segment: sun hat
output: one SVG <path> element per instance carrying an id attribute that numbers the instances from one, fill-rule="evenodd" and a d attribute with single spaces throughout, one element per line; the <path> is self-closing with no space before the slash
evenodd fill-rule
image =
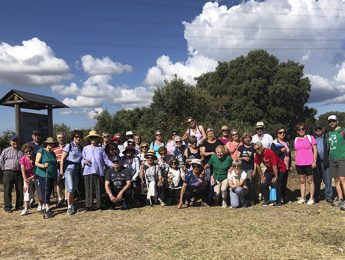
<path id="1" fill-rule="evenodd" d="M 151 149 L 149 150 L 148 151 L 145 155 L 144 158 L 147 159 L 149 158 L 147 157 L 154 157 L 155 161 L 157 158 L 155 154 L 154 150 Z"/>
<path id="2" fill-rule="evenodd" d="M 265 128 L 265 126 L 264 122 L 260 121 L 256 123 L 256 128 Z"/>
<path id="3" fill-rule="evenodd" d="M 186 121 L 188 123 L 192 122 L 193 120 L 194 122 L 194 118 L 192 117 L 188 117 Z"/>
<path id="4" fill-rule="evenodd" d="M 201 165 L 202 165 L 202 163 L 200 159 L 192 159 L 190 163 L 190 165 L 196 164 Z"/>
<path id="5" fill-rule="evenodd" d="M 156 130 L 155 133 L 155 135 L 158 135 L 163 133 L 159 130 Z"/>
<path id="6" fill-rule="evenodd" d="M 96 130 L 91 130 L 87 136 L 86 135 L 85 140 L 87 140 L 91 137 L 94 137 L 101 138 L 101 136 L 97 134 Z"/>
<path id="7" fill-rule="evenodd" d="M 43 143 L 44 145 L 49 144 L 55 144 L 58 142 L 52 137 L 47 137 L 47 138 Z"/>
<path id="8" fill-rule="evenodd" d="M 328 117 L 328 121 L 333 120 L 337 121 L 337 116 L 335 115 L 331 115 Z"/>

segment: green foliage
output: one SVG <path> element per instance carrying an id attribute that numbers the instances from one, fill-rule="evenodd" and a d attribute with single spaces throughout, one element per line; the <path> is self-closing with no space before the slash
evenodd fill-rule
<path id="1" fill-rule="evenodd" d="M 9 142 L 10 138 L 14 133 L 12 131 L 8 130 L 7 130 L 5 131 L 4 131 L 2 135 L 0 137 L 0 151 L 1 151 L 7 147 L 9 146 Z"/>
<path id="2" fill-rule="evenodd" d="M 317 121 L 317 123 L 322 124 L 320 125 L 328 126 L 327 120 L 328 122 L 328 117 L 331 115 L 336 115 L 340 125 L 344 127 L 345 125 L 345 112 L 333 111 L 332 111 L 320 115 Z"/>
<path id="3" fill-rule="evenodd" d="M 63 123 L 59 124 L 54 124 L 53 127 L 53 136 L 56 137 L 57 133 L 61 132 L 65 133 L 66 137 L 66 140 L 69 140 L 70 138 L 71 128 Z"/>

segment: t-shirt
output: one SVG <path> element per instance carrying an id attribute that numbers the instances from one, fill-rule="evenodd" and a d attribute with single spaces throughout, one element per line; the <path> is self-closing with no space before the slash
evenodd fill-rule
<path id="1" fill-rule="evenodd" d="M 144 171 L 146 179 L 149 181 L 147 182 L 155 181 L 161 174 L 160 166 L 158 165 L 151 166 L 147 163 L 145 163 L 144 167 Z"/>
<path id="2" fill-rule="evenodd" d="M 20 164 L 24 166 L 25 170 L 25 176 L 28 178 L 32 177 L 33 175 L 34 177 L 34 161 L 32 161 L 26 156 L 22 156 L 19 161 Z"/>
<path id="3" fill-rule="evenodd" d="M 185 176 L 185 178 L 184 183 L 185 183 L 189 186 L 193 187 L 197 187 L 201 185 L 202 185 L 204 178 L 199 176 L 194 175 L 192 171 L 188 172 Z"/>
<path id="4" fill-rule="evenodd" d="M 333 131 L 329 131 L 328 134 L 327 142 L 329 147 L 329 151 L 330 159 L 332 160 L 345 158 L 345 140 L 342 133 L 343 129 L 341 128 L 338 129 Z"/>
<path id="5" fill-rule="evenodd" d="M 81 164 L 82 156 L 82 146 L 78 146 L 73 142 L 72 142 L 65 145 L 64 150 L 67 154 L 67 156 L 65 160 L 64 166 L 66 169 L 73 170 L 79 168 Z"/>
<path id="6" fill-rule="evenodd" d="M 249 148 L 244 146 L 245 145 L 241 145 L 238 149 L 238 151 L 240 154 L 239 156 L 240 158 L 245 157 L 249 157 L 250 159 L 249 161 L 243 160 L 242 161 L 242 169 L 245 171 L 249 170 L 253 170 L 254 168 L 254 147 L 252 144 Z"/>
<path id="7" fill-rule="evenodd" d="M 228 149 L 233 160 L 236 160 L 237 158 L 237 151 L 239 147 L 241 144 L 241 143 L 233 141 L 231 141 L 227 143 L 226 146 Z"/>
<path id="8" fill-rule="evenodd" d="M 266 147 L 263 154 L 257 154 L 254 159 L 255 164 L 260 165 L 260 163 L 263 163 L 266 167 L 268 172 L 273 176 L 274 174 L 272 166 L 277 165 L 278 171 L 283 173 L 287 172 L 287 169 L 285 164 L 271 149 L 267 148 Z"/>
<path id="9" fill-rule="evenodd" d="M 226 142 L 227 144 L 230 140 L 230 138 L 226 136 L 221 136 L 221 138 L 220 136 L 218 140 L 224 145 L 226 145 Z"/>
<path id="10" fill-rule="evenodd" d="M 150 149 L 154 150 L 156 156 L 159 157 L 159 151 L 158 153 L 159 148 L 164 146 L 166 145 L 162 142 L 159 144 L 157 144 L 154 140 L 150 145 Z"/>
<path id="11" fill-rule="evenodd" d="M 269 134 L 266 133 L 260 137 L 257 134 L 253 135 L 251 143 L 255 144 L 255 143 L 260 141 L 263 145 L 264 148 L 270 148 L 273 141 L 273 137 Z"/>
<path id="12" fill-rule="evenodd" d="M 54 154 L 55 152 L 57 162 L 60 163 L 62 156 L 62 152 L 63 154 L 64 148 L 66 146 L 59 146 L 54 148 L 53 147 Z"/>
<path id="13" fill-rule="evenodd" d="M 46 174 L 48 178 L 56 178 L 57 174 L 57 162 L 55 153 L 53 151 L 51 152 L 46 151 L 46 149 L 44 148 L 40 148 L 37 153 L 39 153 L 42 155 L 40 163 L 43 164 L 48 163 L 49 165 L 50 166 L 46 169 L 45 169 L 37 167 L 35 169 L 36 176 L 37 175 L 41 177 L 46 177 Z"/>
<path id="14" fill-rule="evenodd" d="M 113 167 L 109 169 L 108 169 L 105 176 L 105 180 L 110 182 L 110 185 L 112 189 L 122 189 L 126 184 L 126 182 L 131 180 L 131 169 L 130 169 L 123 167 L 122 167 L 118 170 L 117 170 Z"/>
<path id="15" fill-rule="evenodd" d="M 203 144 L 205 151 L 205 152 L 209 153 L 210 152 L 215 152 L 216 148 L 218 145 L 222 145 L 222 144 L 218 139 L 213 143 L 211 143 L 207 140 L 204 141 Z M 204 162 L 207 163 L 208 163 L 208 162 L 212 155 L 208 155 L 204 157 Z"/>
<path id="16" fill-rule="evenodd" d="M 176 169 L 170 168 L 169 168 L 167 176 L 168 185 L 169 189 L 180 189 L 181 187 L 181 180 L 184 175 L 184 173 L 181 169 L 181 168 Z"/>
<path id="17" fill-rule="evenodd" d="M 241 180 L 246 180 L 247 178 L 247 173 L 244 171 L 242 171 L 240 175 L 236 174 L 235 171 L 230 171 L 232 172 L 228 174 L 228 180 L 231 180 L 234 184 L 238 184 L 240 181 Z"/>
<path id="18" fill-rule="evenodd" d="M 227 178 L 228 170 L 230 167 L 233 160 L 232 159 L 229 155 L 225 155 L 221 158 L 219 159 L 216 154 L 212 155 L 208 163 L 211 167 L 213 171 L 213 175 L 216 181 L 222 181 L 226 179 Z"/>
<path id="19" fill-rule="evenodd" d="M 311 138 L 310 141 L 307 135 L 303 136 L 305 137 L 298 137 L 296 138 L 294 143 L 295 151 L 295 165 L 300 166 L 308 166 L 312 165 L 314 159 L 313 152 L 313 145 L 314 145 L 318 144 L 313 136 L 308 136 Z"/>

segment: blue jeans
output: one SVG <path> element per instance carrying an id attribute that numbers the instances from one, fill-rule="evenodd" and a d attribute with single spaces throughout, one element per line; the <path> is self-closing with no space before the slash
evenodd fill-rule
<path id="1" fill-rule="evenodd" d="M 241 204 L 245 203 L 245 195 L 249 192 L 242 187 L 238 187 L 234 190 L 230 188 L 230 204 L 232 208 L 236 208 L 240 207 Z"/>
<path id="2" fill-rule="evenodd" d="M 78 170 L 66 169 L 65 174 L 64 172 L 65 182 L 65 187 L 68 192 L 73 193 L 75 191 L 78 184 L 79 178 L 78 174 Z"/>
<path id="3" fill-rule="evenodd" d="M 320 195 L 320 187 L 322 180 L 325 186 L 325 199 L 332 199 L 333 192 L 332 187 L 332 179 L 331 174 L 329 168 L 324 169 L 324 165 L 323 163 L 319 163 L 318 162 L 317 167 L 313 172 L 314 181 L 315 185 L 315 198 L 318 199 Z"/>

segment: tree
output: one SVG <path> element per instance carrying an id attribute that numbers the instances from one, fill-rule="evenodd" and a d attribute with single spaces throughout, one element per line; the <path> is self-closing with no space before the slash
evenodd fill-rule
<path id="1" fill-rule="evenodd" d="M 57 134 L 57 133 L 61 132 L 65 133 L 66 137 L 66 140 L 69 140 L 70 138 L 71 128 L 65 124 L 63 123 L 59 124 L 54 124 L 53 127 L 53 134 L 54 138 Z"/>
<path id="2" fill-rule="evenodd" d="M 331 115 L 336 115 L 340 125 L 343 127 L 345 127 L 345 112 L 333 111 L 332 111 L 320 115 L 317 121 L 317 123 L 322 124 L 320 125 L 328 126 L 327 120 L 328 122 L 328 117 Z"/>

